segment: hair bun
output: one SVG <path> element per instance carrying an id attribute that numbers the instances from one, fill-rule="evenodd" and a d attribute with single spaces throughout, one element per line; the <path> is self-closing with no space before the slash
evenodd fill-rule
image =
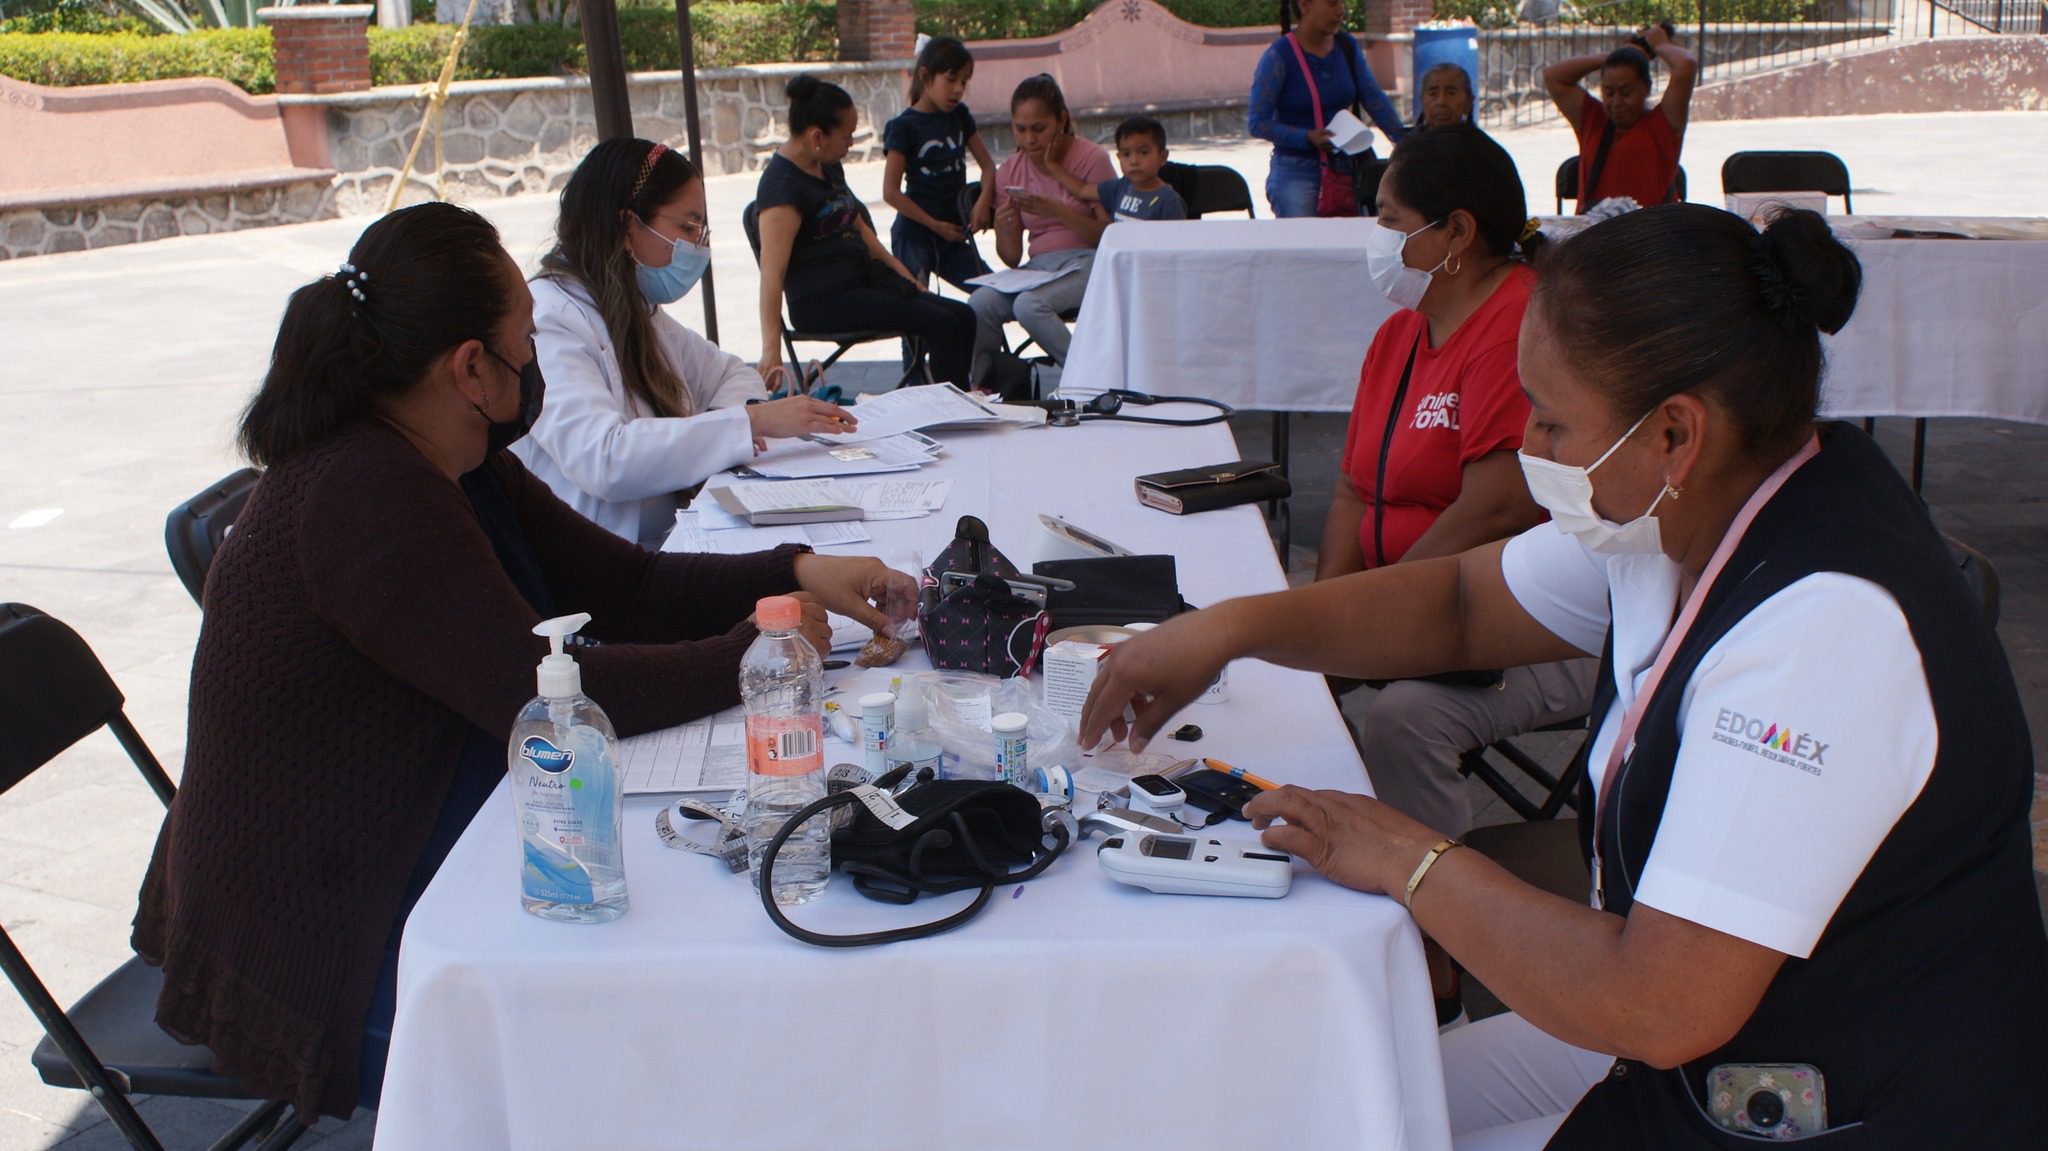
<path id="1" fill-rule="evenodd" d="M 791 101 L 803 101 L 815 96 L 822 82 L 812 74 L 804 73 L 793 77 L 785 84 L 785 94 Z"/>
<path id="2" fill-rule="evenodd" d="M 1853 313 L 1860 290 L 1861 270 L 1857 256 L 1836 238 L 1823 216 L 1805 209 L 1781 209 L 1772 215 L 1762 233 L 1757 272 L 1769 307 L 1789 322 L 1812 326 L 1831 335 L 1845 326 Z"/>

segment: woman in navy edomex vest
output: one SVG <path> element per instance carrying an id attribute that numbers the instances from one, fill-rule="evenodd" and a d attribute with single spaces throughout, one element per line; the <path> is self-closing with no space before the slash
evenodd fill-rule
<path id="1" fill-rule="evenodd" d="M 2038 1146 L 2048 1112 L 2048 949 L 2030 867 L 2031 741 L 2005 654 L 1921 505 L 1870 440 L 1849 424 L 1815 422 L 1824 333 L 1847 323 L 1860 285 L 1860 265 L 1814 213 L 1782 212 L 1763 232 L 1719 209 L 1677 203 L 1623 215 L 1557 246 L 1542 262 L 1522 326 L 1517 369 L 1532 410 L 1521 453 L 1525 476 L 1549 523 L 1459 556 L 1395 565 L 1187 614 L 1110 650 L 1081 720 L 1084 744 L 1137 713 L 1129 738 L 1140 748 L 1232 658 L 1254 657 L 1330 674 L 1377 679 L 1601 655 L 1579 806 L 1590 898 L 1576 903 L 1527 886 L 1481 855 L 1363 795 L 1278 788 L 1248 806 L 1268 845 L 1297 854 L 1338 883 L 1403 900 L 1421 927 L 1514 1012 L 1447 1033 L 1442 1044 L 1449 1117 L 1458 1148 L 1736 1148 L 1791 1136 L 1816 1149 Z"/>

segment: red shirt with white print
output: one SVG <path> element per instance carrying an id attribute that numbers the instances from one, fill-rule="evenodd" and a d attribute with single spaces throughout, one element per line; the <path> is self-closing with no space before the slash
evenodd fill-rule
<path id="1" fill-rule="evenodd" d="M 1535 276 L 1525 265 L 1516 264 L 1483 304 L 1439 347 L 1428 347 L 1426 318 L 1413 309 L 1397 312 L 1381 325 L 1363 363 L 1340 467 L 1368 508 L 1360 524 L 1360 540 L 1367 568 L 1397 562 L 1461 493 L 1463 466 L 1493 451 L 1520 449 L 1529 408 L 1516 371 L 1517 335 Z M 1395 426 L 1387 451 L 1379 543 L 1383 553 L 1375 547 L 1374 495 L 1381 448 L 1391 414 Z M 1391 410 L 1412 348 L 1415 363 L 1397 411 Z"/>

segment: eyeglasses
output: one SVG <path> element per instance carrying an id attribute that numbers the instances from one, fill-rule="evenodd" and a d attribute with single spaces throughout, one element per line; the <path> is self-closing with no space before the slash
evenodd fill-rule
<path id="1" fill-rule="evenodd" d="M 708 223 L 697 223 L 656 216 L 657 221 L 668 223 L 672 228 L 681 233 L 684 239 L 700 247 L 708 248 L 710 244 L 711 229 Z M 642 221 L 649 229 L 659 235 L 659 231 Z"/>

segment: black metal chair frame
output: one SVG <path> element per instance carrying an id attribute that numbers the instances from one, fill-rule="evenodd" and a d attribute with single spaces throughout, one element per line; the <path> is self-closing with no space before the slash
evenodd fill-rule
<path id="1" fill-rule="evenodd" d="M 166 548 L 173 568 L 195 603 L 201 603 L 207 572 L 261 476 L 260 470 L 245 467 L 227 476 L 172 510 L 167 517 L 165 531 Z"/>
<path id="2" fill-rule="evenodd" d="M 1508 738 L 1492 744 L 1469 750 L 1461 756 L 1460 769 L 1464 774 L 1479 778 L 1524 820 L 1553 820 L 1565 807 L 1577 811 L 1577 787 L 1583 771 L 1576 754 L 1563 772 L 1554 774 Z M 1489 752 L 1499 756 L 1539 785 L 1544 790 L 1544 799 L 1534 802 L 1488 758 Z M 1590 718 L 1583 716 L 1535 729 L 1542 732 L 1587 732 Z"/>
<path id="3" fill-rule="evenodd" d="M 1843 161 L 1833 153 L 1824 151 L 1741 151 L 1729 155 L 1721 167 L 1721 182 L 1724 195 L 1777 192 L 1810 191 L 1843 198 L 1845 214 L 1854 215 L 1850 175 Z"/>
<path id="4" fill-rule="evenodd" d="M 864 344 L 895 340 L 908 344 L 910 362 L 895 386 L 900 388 L 920 375 L 927 384 L 934 382 L 922 338 L 910 332 L 883 329 L 835 332 L 804 332 L 793 327 L 787 316 L 785 295 L 784 305 L 777 309 L 780 341 L 785 353 L 792 380 L 803 379 L 803 367 L 796 348 L 797 343 L 829 343 L 835 346 L 834 351 L 820 363 L 820 372 L 828 370 L 853 348 Z M 743 208 L 742 221 L 745 233 L 758 268 L 760 255 L 760 242 L 757 205 L 751 201 Z"/>
<path id="5" fill-rule="evenodd" d="M 1567 200 L 1577 202 L 1580 165 L 1580 157 L 1574 154 L 1561 163 L 1556 173 L 1554 185 L 1557 215 L 1565 215 L 1564 204 Z M 1689 180 L 1685 169 L 1681 164 L 1677 169 L 1674 181 L 1679 201 L 1685 201 L 1689 190 Z"/>
<path id="6" fill-rule="evenodd" d="M 104 979 L 67 1012 L 55 1000 L 4 928 L 0 928 L 0 966 L 47 1033 L 30 1056 L 43 1081 L 54 1086 L 89 1090 L 130 1145 L 142 1151 L 164 1151 L 128 1096 L 135 1094 L 242 1100 L 254 1098 L 238 1081 L 212 1072 L 206 1048 L 184 1045 L 155 1027 L 154 1006 L 162 973 L 133 957 Z M 176 787 L 125 714 L 122 694 L 84 640 L 68 626 L 33 607 L 11 603 L 0 605 L 0 687 L 16 712 L 9 739 L 0 749 L 0 792 L 10 788 L 101 727 L 109 729 L 158 798 L 168 807 Z M 284 1101 L 269 1101 L 235 1124 L 213 1147 L 213 1151 L 231 1151 L 262 1137 L 262 1151 L 282 1151 L 307 1130 L 287 1114 Z"/>

